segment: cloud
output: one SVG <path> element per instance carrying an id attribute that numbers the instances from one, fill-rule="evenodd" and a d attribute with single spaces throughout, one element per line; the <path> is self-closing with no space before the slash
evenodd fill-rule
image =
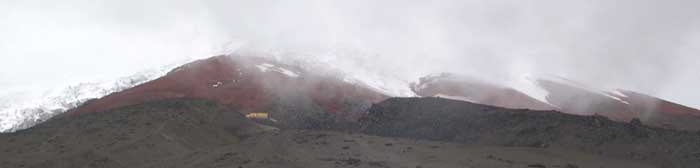
<path id="1" fill-rule="evenodd" d="M 0 20 L 4 25 L 0 33 L 0 54 L 3 62 L 0 71 L 4 72 L 2 78 L 10 78 L 17 85 L 37 85 L 50 86 L 56 83 L 72 83 L 88 80 L 96 80 L 121 76 L 180 59 L 212 54 L 211 52 L 228 38 L 203 12 L 178 12 L 178 8 L 197 8 L 196 4 L 188 4 L 173 2 L 150 3 L 135 1 L 91 1 L 51 2 L 31 1 L 5 1 L 1 5 L 9 9 L 3 11 Z M 168 3 L 170 7 L 162 8 L 158 6 Z"/>
<path id="2" fill-rule="evenodd" d="M 15 86 L 21 83 L 46 83 L 95 79 L 130 72 L 179 59 L 204 56 L 219 52 L 222 45 L 232 40 L 246 41 L 252 46 L 282 50 L 314 53 L 301 58 L 343 62 L 343 69 L 359 68 L 381 74 L 395 76 L 404 80 L 412 80 L 421 75 L 443 71 L 473 75 L 498 81 L 506 81 L 524 74 L 542 73 L 558 75 L 604 87 L 620 87 L 655 95 L 695 107 L 700 107 L 700 88 L 692 86 L 699 84 L 698 30 L 700 21 L 700 10 L 694 9 L 700 2 L 693 1 L 629 0 L 614 1 L 594 0 L 567 1 L 449 0 L 436 1 L 398 0 L 377 1 L 371 0 L 342 1 L 316 0 L 288 1 L 282 0 L 232 1 L 218 0 L 196 1 L 87 1 L 75 0 L 56 2 L 11 0 L 0 2 L 0 24 L 0 37 L 1 73 L 0 78 L 19 82 L 1 83 Z"/>

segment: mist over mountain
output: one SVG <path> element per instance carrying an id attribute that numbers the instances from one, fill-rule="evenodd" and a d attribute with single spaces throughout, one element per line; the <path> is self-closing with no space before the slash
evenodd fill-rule
<path id="1" fill-rule="evenodd" d="M 20 90 L 25 91 L 34 88 L 51 88 L 83 82 L 113 79 L 156 66 L 169 64 L 176 61 L 230 53 L 241 46 L 284 53 L 297 53 L 297 58 L 304 60 L 319 60 L 334 64 L 349 72 L 362 71 L 398 79 L 407 83 L 427 74 L 446 72 L 475 76 L 508 85 L 517 85 L 513 80 L 528 74 L 551 74 L 604 88 L 623 88 L 663 98 L 696 108 L 700 107 L 697 84 L 700 80 L 697 52 L 700 51 L 699 12 L 696 1 L 678 1 L 670 2 L 649 0 L 637 1 L 490 1 L 477 0 L 465 1 L 446 0 L 433 2 L 411 1 L 282 1 L 278 0 L 246 1 L 242 0 L 230 1 L 213 0 L 201 1 L 87 1 L 75 0 L 56 2 L 11 0 L 0 2 L 1 21 L 0 34 L 0 54 L 2 58 L 0 73 L 0 91 L 3 95 Z M 289 54 L 280 54 L 278 58 L 285 59 Z"/>
<path id="2" fill-rule="evenodd" d="M 340 168 L 441 167 L 495 167 L 565 168 L 594 167 L 685 168 L 700 165 L 700 50 L 700 1 L 624 0 L 445 0 L 427 1 L 405 0 L 198 0 L 74 0 L 56 1 L 34 0 L 1 0 L 0 5 L 0 168 L 85 167 L 125 168 L 196 167 L 333 167 Z"/>

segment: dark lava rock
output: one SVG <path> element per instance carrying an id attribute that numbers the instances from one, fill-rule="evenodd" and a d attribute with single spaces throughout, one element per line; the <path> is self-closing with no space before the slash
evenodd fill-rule
<path id="1" fill-rule="evenodd" d="M 571 164 L 567 164 L 563 167 L 566 168 L 580 168 L 578 166 Z"/>
<path id="2" fill-rule="evenodd" d="M 29 129 L 7 134 L 0 134 L 0 151 L 9 151 L 0 153 L 0 162 L 25 161 L 32 163 L 31 167 L 115 167 L 139 167 L 144 164 L 169 158 L 176 154 L 191 153 L 197 150 L 215 149 L 223 144 L 228 144 L 240 142 L 250 134 L 262 129 L 259 125 L 249 120 L 242 113 L 211 101 L 191 99 L 171 99 L 145 103 L 98 113 L 88 113 L 54 118 L 46 122 Z M 232 157 L 234 153 L 226 153 L 220 160 Z M 2 167 L 23 167 L 3 165 Z M 24 153 L 10 151 L 29 151 Z"/>
<path id="3" fill-rule="evenodd" d="M 631 124 L 637 126 L 641 126 L 642 124 L 641 120 L 639 118 L 635 118 L 631 120 L 630 123 Z"/>
<path id="4" fill-rule="evenodd" d="M 644 127 L 640 123 L 634 124 L 622 123 L 613 121 L 601 116 L 578 116 L 552 111 L 525 111 L 494 107 L 459 101 L 436 98 L 391 98 L 381 103 L 373 105 L 369 110 L 369 114 L 360 120 L 363 133 L 392 137 L 401 137 L 475 144 L 523 147 L 550 147 L 554 146 L 592 153 L 600 153 L 607 156 L 623 156 L 632 151 L 647 156 L 656 153 L 663 153 L 672 151 L 667 155 L 650 158 L 644 160 L 658 163 L 672 163 L 677 167 L 688 167 L 685 165 L 700 165 L 700 160 L 694 159 L 686 159 L 682 157 L 700 150 L 700 136 L 695 133 L 658 128 Z M 491 109 L 485 111 L 480 109 Z"/>
<path id="5" fill-rule="evenodd" d="M 529 164 L 528 167 L 535 168 L 546 168 L 546 166 L 541 164 Z"/>

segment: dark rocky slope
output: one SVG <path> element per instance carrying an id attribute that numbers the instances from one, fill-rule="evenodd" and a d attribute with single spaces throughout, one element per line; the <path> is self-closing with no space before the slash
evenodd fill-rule
<path id="1" fill-rule="evenodd" d="M 640 161 L 650 161 L 662 167 L 690 167 L 700 165 L 700 134 L 695 132 L 681 131 L 647 127 L 636 121 L 632 124 L 615 122 L 600 116 L 579 116 L 551 111 L 537 111 L 508 109 L 438 98 L 392 98 L 381 103 L 373 105 L 368 116 L 362 119 L 364 133 L 392 137 L 402 137 L 455 142 L 470 144 L 520 147 L 553 148 L 582 151 L 607 157 L 633 159 Z"/>
<path id="2" fill-rule="evenodd" d="M 283 129 L 262 125 L 248 119 L 238 111 L 213 101 L 181 98 L 160 100 L 117 108 L 97 113 L 83 113 L 57 117 L 35 127 L 13 133 L 0 134 L 0 163 L 3 168 L 28 167 L 80 168 L 85 167 L 129 168 L 252 167 L 434 167 L 676 167 L 690 167 L 698 165 L 698 135 L 687 132 L 681 132 L 613 122 L 601 117 L 584 117 L 545 111 L 531 111 L 507 109 L 436 98 L 394 98 L 373 106 L 368 116 L 363 118 L 360 123 L 336 123 L 335 118 L 324 115 L 300 115 L 300 120 L 309 122 L 308 127 L 312 130 Z M 329 133 L 329 129 L 345 131 Z M 381 136 L 366 135 L 360 131 Z"/>
<path id="3" fill-rule="evenodd" d="M 215 148 L 225 144 L 237 143 L 250 134 L 270 129 L 246 119 L 243 114 L 220 105 L 209 101 L 186 99 L 151 102 L 99 113 L 88 113 L 54 118 L 30 129 L 0 135 L 0 164 L 4 167 L 115 167 L 131 167 L 168 158 L 176 155 Z"/>

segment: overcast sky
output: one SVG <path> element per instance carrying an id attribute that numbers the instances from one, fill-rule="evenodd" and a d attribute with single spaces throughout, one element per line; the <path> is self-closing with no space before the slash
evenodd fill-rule
<path id="1" fill-rule="evenodd" d="M 322 0 L 194 0 L 190 1 L 178 0 L 72 0 L 56 1 L 34 0 L 0 0 L 0 93 L 24 91 L 36 88 L 47 88 L 85 81 L 107 79 L 186 59 L 200 58 L 219 53 L 231 42 L 276 49 L 321 51 L 335 55 L 334 61 L 355 62 L 361 68 L 392 75 L 408 80 L 430 73 L 441 72 L 455 72 L 504 81 L 527 74 L 548 74 L 559 75 L 603 88 L 624 88 L 650 94 L 700 109 L 700 1 L 630 0 L 582 0 L 578 1 L 546 0 L 529 1 L 469 0 L 422 1 L 418 0 L 346 0 L 342 1 Z M 328 55 L 308 55 L 306 59 L 325 59 Z"/>

